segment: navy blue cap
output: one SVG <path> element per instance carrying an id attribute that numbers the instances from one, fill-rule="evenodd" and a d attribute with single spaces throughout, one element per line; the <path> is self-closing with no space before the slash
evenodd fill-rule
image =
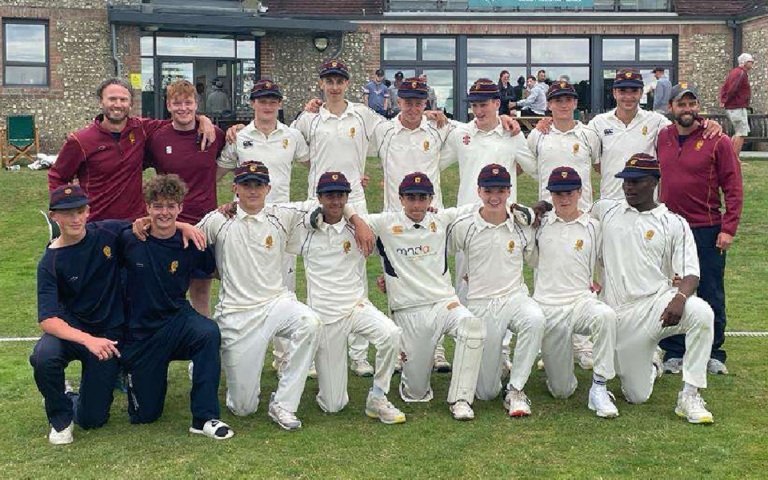
<path id="1" fill-rule="evenodd" d="M 558 192 L 578 190 L 582 187 L 582 180 L 578 173 L 575 169 L 565 166 L 554 168 L 549 177 L 547 187 L 545 188 L 551 192 Z"/>
<path id="2" fill-rule="evenodd" d="M 348 193 L 351 192 L 351 187 L 349 182 L 343 173 L 339 172 L 324 172 L 320 178 L 316 190 L 317 194 L 335 192 L 344 192 Z"/>
<path id="3" fill-rule="evenodd" d="M 89 203 L 87 196 L 82 188 L 78 185 L 72 184 L 68 184 L 56 188 L 50 193 L 49 210 L 64 210 L 77 208 Z"/>
<path id="4" fill-rule="evenodd" d="M 617 71 L 612 87 L 613 88 L 644 88 L 644 83 L 643 78 L 640 72 L 636 69 L 624 68 Z"/>
<path id="5" fill-rule="evenodd" d="M 343 77 L 348 80 L 350 77 L 349 71 L 346 65 L 341 61 L 336 59 L 332 59 L 324 63 L 320 66 L 319 75 L 320 78 L 331 75 L 338 75 Z"/>
<path id="6" fill-rule="evenodd" d="M 659 161 L 650 155 L 643 153 L 638 153 L 633 155 L 632 155 L 625 165 L 624 169 L 615 175 L 616 178 L 640 178 L 648 176 L 656 177 L 657 179 L 661 177 Z"/>
<path id="7" fill-rule="evenodd" d="M 260 79 L 252 88 L 250 94 L 250 100 L 254 100 L 263 97 L 275 97 L 282 100 L 283 99 L 283 95 L 278 84 L 270 80 Z"/>
<path id="8" fill-rule="evenodd" d="M 478 187 L 511 187 L 511 177 L 509 171 L 504 166 L 494 163 L 486 165 L 482 168 L 478 176 Z"/>
<path id="9" fill-rule="evenodd" d="M 240 184 L 248 182 L 246 181 L 254 180 L 263 184 L 269 184 L 270 180 L 268 168 L 262 162 L 256 161 L 250 161 L 244 163 L 235 169 L 234 174 L 234 182 Z"/>
<path id="10" fill-rule="evenodd" d="M 421 194 L 434 195 L 434 187 L 427 175 L 421 172 L 415 172 L 405 176 L 399 186 L 399 195 L 412 194 Z"/>
<path id="11" fill-rule="evenodd" d="M 398 88 L 397 94 L 398 98 L 405 98 L 426 99 L 428 98 L 429 90 L 428 84 L 417 77 L 413 77 L 404 80 Z"/>
<path id="12" fill-rule="evenodd" d="M 468 94 L 468 102 L 474 102 L 483 101 L 493 99 L 500 99 L 500 92 L 497 83 L 490 79 L 484 78 L 476 80 L 470 88 Z"/>

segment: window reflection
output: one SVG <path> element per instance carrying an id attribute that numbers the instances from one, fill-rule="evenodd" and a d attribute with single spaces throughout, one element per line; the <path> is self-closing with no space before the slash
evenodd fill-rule
<path id="1" fill-rule="evenodd" d="M 507 70 L 510 74 L 510 82 L 513 86 L 517 84 L 517 80 L 521 75 L 524 79 L 526 75 L 526 66 L 512 66 L 502 67 L 490 66 L 482 67 L 474 66 L 467 68 L 467 81 L 466 90 L 468 91 L 470 86 L 477 80 L 481 78 L 487 78 L 493 80 L 494 82 L 498 82 L 501 70 Z"/>
<path id="2" fill-rule="evenodd" d="M 641 37 L 640 41 L 639 54 L 641 61 L 652 61 L 656 60 L 661 61 L 672 61 L 672 39 L 664 39 L 652 38 L 642 39 Z"/>
<path id="3" fill-rule="evenodd" d="M 467 63 L 495 63 L 499 64 L 524 63 L 527 61 L 526 47 L 526 40 L 523 38 L 467 38 Z"/>
<path id="4" fill-rule="evenodd" d="M 603 53 L 601 54 L 604 61 L 635 61 L 635 39 L 603 39 L 602 44 Z"/>
<path id="5" fill-rule="evenodd" d="M 416 38 L 385 38 L 383 42 L 383 54 L 385 60 L 416 60 Z"/>
<path id="6" fill-rule="evenodd" d="M 399 71 L 403 73 L 403 78 L 410 78 L 415 76 L 415 69 L 410 69 L 388 68 L 384 70 L 385 72 L 385 78 L 393 82 L 394 82 L 394 78 L 395 74 Z"/>
<path id="7" fill-rule="evenodd" d="M 16 66 L 6 66 L 4 83 L 8 85 L 47 85 L 47 67 Z"/>
<path id="8" fill-rule="evenodd" d="M 434 88 L 437 99 L 437 109 L 445 109 L 446 114 L 452 116 L 454 112 L 454 74 L 453 70 L 434 69 L 425 69 L 422 74 L 427 75 L 427 82 L 430 87 Z"/>
<path id="9" fill-rule="evenodd" d="M 455 58 L 455 39 L 451 38 L 422 38 L 422 59 L 430 61 L 453 61 Z"/>
<path id="10" fill-rule="evenodd" d="M 47 49 L 45 34 L 46 26 L 42 24 L 5 23 L 5 61 L 10 62 L 41 63 L 46 63 L 46 47 Z"/>
<path id="11" fill-rule="evenodd" d="M 578 95 L 578 102 L 577 109 L 582 110 L 591 110 L 590 68 L 586 66 L 531 66 L 531 73 L 535 75 L 540 70 L 545 70 L 547 75 L 547 79 L 552 82 L 564 79 L 573 85 Z"/>
<path id="12" fill-rule="evenodd" d="M 157 55 L 162 56 L 184 56 L 207 57 L 235 57 L 235 43 L 233 38 L 221 38 L 221 36 L 201 36 L 189 36 L 179 37 L 157 36 Z"/>
<path id="13" fill-rule="evenodd" d="M 547 38 L 535 38 L 531 40 L 531 61 L 538 63 L 589 63 L 589 39 L 585 38 L 561 38 L 557 39 Z"/>
<path id="14" fill-rule="evenodd" d="M 237 40 L 237 58 L 242 59 L 254 59 L 256 54 L 255 51 L 255 40 Z"/>
<path id="15" fill-rule="evenodd" d="M 140 39 L 140 51 L 142 56 L 152 56 L 154 53 L 154 38 L 151 34 L 147 36 L 142 36 Z"/>

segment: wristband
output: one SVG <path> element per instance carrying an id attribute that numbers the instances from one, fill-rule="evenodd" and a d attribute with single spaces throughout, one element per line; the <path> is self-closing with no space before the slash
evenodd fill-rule
<path id="1" fill-rule="evenodd" d="M 680 291 L 678 291 L 675 295 L 675 296 L 679 295 L 683 297 L 686 302 L 688 298 L 689 297 Z"/>

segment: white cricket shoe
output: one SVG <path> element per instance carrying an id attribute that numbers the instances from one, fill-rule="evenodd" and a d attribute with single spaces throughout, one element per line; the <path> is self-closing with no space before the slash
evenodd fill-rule
<path id="1" fill-rule="evenodd" d="M 652 364 L 654 368 L 654 376 L 653 380 L 654 382 L 662 377 L 664 373 L 664 365 L 661 348 L 657 347 L 653 355 L 652 360 Z"/>
<path id="2" fill-rule="evenodd" d="M 474 412 L 470 405 L 466 400 L 460 400 L 450 406 L 450 410 L 452 415 L 455 420 L 464 421 L 474 420 Z"/>
<path id="3" fill-rule="evenodd" d="M 593 411 L 594 411 L 597 416 L 603 418 L 614 418 L 619 416 L 618 410 L 614 403 L 615 398 L 611 392 L 609 392 L 605 386 L 597 386 L 593 384 L 589 392 L 588 408 Z"/>
<path id="4" fill-rule="evenodd" d="M 522 417 L 531 415 L 530 401 L 524 392 L 511 388 L 507 393 L 503 401 L 504 408 L 510 417 Z"/>
<path id="5" fill-rule="evenodd" d="M 73 434 L 74 423 L 70 421 L 70 424 L 61 431 L 56 431 L 56 429 L 52 427 L 48 437 L 49 442 L 53 445 L 61 445 L 70 444 L 74 441 Z"/>
<path id="6" fill-rule="evenodd" d="M 683 365 L 683 358 L 670 358 L 663 362 L 664 373 L 669 374 L 677 374 L 681 373 Z"/>
<path id="7" fill-rule="evenodd" d="M 312 379 L 317 379 L 318 376 L 314 360 L 310 366 L 307 376 Z"/>
<path id="8" fill-rule="evenodd" d="M 212 419 L 205 422 L 202 429 L 197 429 L 193 427 L 188 428 L 190 433 L 203 435 L 216 440 L 221 440 L 228 439 L 234 436 L 234 431 L 225 423 L 220 420 Z"/>
<path id="9" fill-rule="evenodd" d="M 451 364 L 447 360 L 444 349 L 438 347 L 435 352 L 434 357 L 433 370 L 440 373 L 449 373 L 452 369 Z"/>
<path id="10" fill-rule="evenodd" d="M 385 397 L 379 397 L 373 396 L 372 392 L 369 392 L 366 403 L 365 412 L 368 417 L 378 419 L 385 424 L 398 424 L 406 422 L 406 417 L 404 413 L 397 408 Z"/>
<path id="11" fill-rule="evenodd" d="M 268 410 L 268 414 L 272 420 L 285 430 L 292 431 L 300 429 L 303 423 L 296 417 L 294 413 L 287 410 L 274 400 L 275 393 L 272 393 Z"/>
<path id="12" fill-rule="evenodd" d="M 676 404 L 675 412 L 679 417 L 686 418 L 689 423 L 698 424 L 710 424 L 714 423 L 713 415 L 706 408 L 706 403 L 698 392 L 695 394 L 686 394 L 681 391 L 678 395 L 677 406 Z"/>
<path id="13" fill-rule="evenodd" d="M 716 359 L 709 359 L 707 365 L 707 369 L 710 374 L 717 374 L 726 375 L 729 373 L 726 365 L 722 362 Z"/>
<path id="14" fill-rule="evenodd" d="M 576 352 L 574 356 L 576 363 L 584 370 L 593 370 L 594 364 L 593 353 L 589 351 L 584 351 L 582 352 Z"/>
<path id="15" fill-rule="evenodd" d="M 362 377 L 372 377 L 374 373 L 374 369 L 368 361 L 367 359 L 363 359 L 359 360 L 352 360 L 351 369 L 355 375 Z"/>

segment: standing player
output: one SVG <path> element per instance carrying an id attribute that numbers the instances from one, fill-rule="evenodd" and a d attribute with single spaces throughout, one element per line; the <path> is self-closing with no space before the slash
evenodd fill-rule
<path id="1" fill-rule="evenodd" d="M 616 313 L 597 298 L 593 286 L 596 264 L 600 247 L 600 224 L 581 209 L 582 180 L 575 168 L 565 166 L 552 169 L 546 187 L 551 192 L 554 211 L 546 215 L 536 233 L 534 299 L 541 307 L 547 319 L 541 349 L 549 392 L 556 398 L 568 398 L 575 392 L 577 385 L 570 348 L 572 334 L 592 335 L 595 341 L 595 359 L 588 405 L 599 417 L 611 418 L 619 415 L 605 384 L 615 376 L 614 357 L 616 338 Z"/>
<path id="2" fill-rule="evenodd" d="M 217 211 L 211 212 L 198 225 L 205 233 L 209 244 L 214 248 L 217 266 L 221 279 L 219 298 L 214 317 L 221 330 L 223 364 L 227 379 L 227 407 L 236 415 L 242 416 L 254 413 L 259 403 L 261 373 L 269 340 L 275 336 L 289 339 L 287 360 L 276 391 L 270 396 L 269 415 L 283 430 L 295 430 L 301 428 L 301 421 L 295 416 L 315 350 L 320 321 L 314 312 L 296 299 L 295 294 L 287 289 L 283 282 L 275 281 L 275 272 L 282 271 L 287 241 L 294 228 L 304 217 L 307 212 L 302 207 L 309 204 L 274 204 L 265 206 L 265 200 L 270 190 L 269 169 L 262 162 L 246 162 L 235 169 L 233 189 L 239 199 L 235 216 L 231 219 Z"/>
<path id="3" fill-rule="evenodd" d="M 510 417 L 530 416 L 530 401 L 523 391 L 540 348 L 545 320 L 541 309 L 530 297 L 523 278 L 523 259 L 533 251 L 533 230 L 527 225 L 521 227 L 509 213 L 508 204 L 511 182 L 510 173 L 501 165 L 491 164 L 482 168 L 477 179 L 477 193 L 483 205 L 478 211 L 465 214 L 457 218 L 448 228 L 448 244 L 453 251 L 463 251 L 468 279 L 467 308 L 484 322 L 486 335 L 476 392 L 477 399 L 488 400 L 496 398 L 501 390 L 502 352 L 505 337 L 510 331 L 517 335 L 515 351 L 503 404 Z"/>
<path id="4" fill-rule="evenodd" d="M 166 107 L 171 115 L 171 122 L 163 126 L 147 139 L 145 149 L 145 167 L 152 167 L 160 174 L 176 174 L 190 188 L 184 199 L 184 207 L 179 216 L 180 221 L 192 224 L 199 222 L 204 215 L 217 207 L 216 182 L 216 160 L 224 146 L 224 134 L 218 127 L 214 127 L 215 141 L 201 150 L 196 118 L 197 106 L 197 93 L 194 85 L 186 80 L 178 80 L 169 84 L 166 91 Z M 199 272 L 194 272 L 190 284 L 189 297 L 193 308 L 203 316 L 210 317 L 210 294 L 212 279 Z"/>
<path id="5" fill-rule="evenodd" d="M 592 165 L 598 166 L 600 160 L 601 146 L 600 138 L 594 130 L 574 119 L 574 112 L 577 107 L 578 95 L 574 87 L 565 81 L 558 81 L 551 85 L 547 93 L 547 106 L 552 115 L 552 126 L 547 135 L 535 128 L 528 136 L 528 145 L 535 159 L 537 180 L 539 185 L 539 200 L 551 201 L 552 197 L 547 188 L 549 176 L 553 169 L 559 166 L 568 166 L 578 172 L 582 182 L 581 193 L 579 197 L 579 209 L 585 212 L 591 208 L 593 198 L 590 173 Z M 591 369 L 594 363 L 593 356 L 593 345 L 587 336 L 576 334 L 573 339 L 573 353 L 576 360 L 583 369 Z"/>
<path id="6" fill-rule="evenodd" d="M 120 236 L 122 260 L 127 273 L 126 296 L 128 319 L 126 342 L 122 357 L 127 379 L 130 422 L 136 424 L 154 422 L 161 416 L 166 395 L 168 365 L 173 360 L 192 360 L 195 365 L 193 372 L 190 405 L 193 418 L 189 432 L 220 440 L 230 438 L 235 434 L 228 425 L 221 421 L 218 395 L 221 367 L 219 351 L 221 339 L 219 329 L 214 322 L 196 312 L 186 300 L 186 295 L 193 272 L 200 271 L 210 275 L 215 269 L 213 254 L 209 248 L 202 251 L 184 247 L 181 234 L 176 225 L 176 220 L 181 211 L 186 188 L 176 175 L 159 175 L 147 181 L 144 187 L 146 206 L 150 219 L 150 232 L 145 241 L 137 240 L 129 230 Z"/>
<path id="7" fill-rule="evenodd" d="M 278 120 L 278 113 L 282 107 L 283 95 L 279 85 L 270 80 L 262 79 L 255 84 L 250 94 L 251 105 L 254 113 L 254 120 L 238 132 L 235 142 L 227 145 L 218 161 L 219 168 L 217 178 L 221 178 L 227 173 L 243 163 L 251 161 L 260 161 L 266 165 L 270 173 L 270 191 L 265 200 L 268 203 L 286 203 L 290 201 L 290 186 L 293 163 L 309 163 L 309 153 L 307 145 L 302 135 L 299 131 L 284 124 Z M 296 256 L 291 254 L 286 254 L 283 269 L 283 278 L 286 288 L 291 291 L 295 291 L 295 278 Z M 274 366 L 279 376 L 286 362 L 287 342 L 279 337 L 273 339 L 274 349 Z"/>
<path id="8" fill-rule="evenodd" d="M 370 138 L 376 125 L 386 120 L 367 106 L 346 100 L 346 93 L 349 86 L 350 76 L 347 66 L 339 60 L 334 59 L 321 64 L 319 73 L 320 86 L 326 100 L 320 107 L 318 113 L 304 111 L 295 122 L 293 126 L 300 131 L 308 144 L 311 159 L 308 183 L 308 199 L 315 199 L 315 187 L 321 174 L 328 171 L 338 171 L 344 174 L 349 181 L 352 189 L 349 195 L 349 203 L 359 214 L 367 213 L 367 206 L 362 184 Z M 367 360 L 367 342 L 359 338 L 351 337 L 349 355 L 352 360 L 352 369 L 355 374 L 362 376 L 372 376 L 373 368 Z M 366 278 L 364 264 L 361 273 L 362 278 Z"/>
<path id="9" fill-rule="evenodd" d="M 689 223 L 696 245 L 701 272 L 697 293 L 714 311 L 714 339 L 708 363 L 708 372 L 716 374 L 727 374 L 725 351 L 722 347 L 725 340 L 726 320 L 724 278 L 726 254 L 732 243 L 737 230 L 743 204 L 743 191 L 740 164 L 727 135 L 705 140 L 701 123 L 696 119 L 699 109 L 698 92 L 693 84 L 682 82 L 674 87 L 669 105 L 675 123 L 660 132 L 658 150 L 660 166 L 664 180 L 660 186 L 660 198 L 670 210 L 682 216 Z M 677 335 L 665 339 L 659 344 L 665 351 L 665 371 L 679 373 L 686 347 L 683 336 Z"/>
<path id="10" fill-rule="evenodd" d="M 699 266 L 694 240 L 687 222 L 681 217 L 670 212 L 664 204 L 657 204 L 653 196 L 660 179 L 659 162 L 646 154 L 641 153 L 631 156 L 617 178 L 623 179 L 624 201 L 604 199 L 593 204 L 592 215 L 602 223 L 602 256 L 605 268 L 604 299 L 617 313 L 616 364 L 624 395 L 630 403 L 643 403 L 650 397 L 656 376 L 652 358 L 657 344 L 662 338 L 685 333 L 686 352 L 683 361 L 683 389 L 678 395 L 675 413 L 693 423 L 713 423 L 713 418 L 697 389 L 707 386 L 707 363 L 713 339 L 713 312 L 707 303 L 694 295 L 699 279 Z M 670 278 L 681 277 L 678 287 L 671 284 Z"/>
<path id="11" fill-rule="evenodd" d="M 403 423 L 406 419 L 404 414 L 390 403 L 386 397 L 400 348 L 400 329 L 367 299 L 363 286 L 366 280 L 360 277 L 361 265 L 365 263 L 365 257 L 355 246 L 354 227 L 343 218 L 343 212 L 351 186 L 341 172 L 327 172 L 320 176 L 316 193 L 322 208 L 323 225 L 313 229 L 298 225 L 291 237 L 288 250 L 303 257 L 307 281 L 307 303 L 318 316 L 322 324 L 319 333 L 318 348 L 315 357 L 319 390 L 317 401 L 323 411 L 333 413 L 341 410 L 348 404 L 346 346 L 348 335 L 354 332 L 373 344 L 376 349 L 376 371 L 366 403 L 366 414 L 387 424 Z"/>
<path id="12" fill-rule="evenodd" d="M 117 252 L 118 235 L 128 224 L 124 222 L 110 221 L 86 223 L 89 214 L 88 197 L 79 185 L 62 185 L 51 192 L 49 207 L 51 219 L 58 224 L 61 234 L 46 249 L 37 269 L 38 303 L 38 322 L 44 333 L 35 346 L 30 358 L 36 384 L 44 398 L 46 414 L 51 427 L 48 437 L 50 443 L 56 445 L 73 443 L 73 421 L 85 429 L 102 427 L 107 421 L 113 398 L 113 387 L 119 371 L 118 359 L 121 355 L 117 345 L 122 339 L 124 320 Z M 79 395 L 66 392 L 64 374 L 66 366 L 75 359 L 81 361 L 82 371 Z"/>
<path id="13" fill-rule="evenodd" d="M 367 216 L 367 220 L 378 238 L 377 247 L 384 265 L 387 294 L 394 321 L 402 330 L 402 349 L 404 360 L 400 385 L 400 397 L 407 402 L 428 402 L 434 397 L 430 384 L 435 346 L 444 333 L 453 336 L 456 342 L 453 370 L 448 398 L 452 415 L 456 420 L 471 420 L 475 416 L 471 406 L 474 396 L 482 354 L 485 332 L 482 320 L 476 317 L 457 300 L 451 282 L 447 262 L 446 234 L 448 225 L 459 215 L 457 209 L 450 209 L 435 213 L 427 212 L 434 193 L 433 184 L 425 174 L 417 172 L 406 175 L 399 186 L 403 209 L 399 212 L 386 212 Z"/>

